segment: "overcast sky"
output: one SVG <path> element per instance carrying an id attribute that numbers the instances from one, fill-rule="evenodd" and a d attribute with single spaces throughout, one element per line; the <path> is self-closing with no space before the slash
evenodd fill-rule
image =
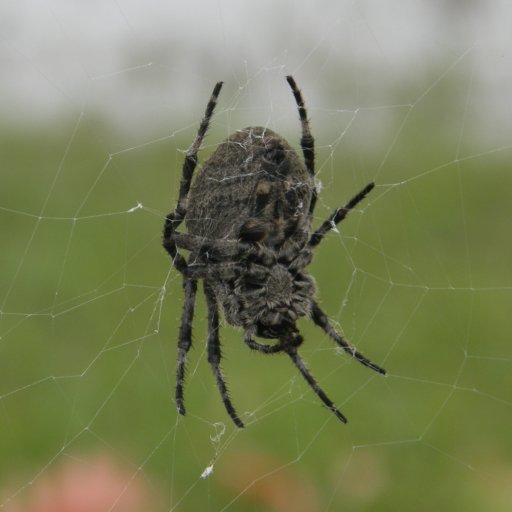
<path id="1" fill-rule="evenodd" d="M 4 122 L 46 123 L 62 116 L 82 112 L 99 112 L 116 126 L 135 126 L 169 123 L 169 117 L 189 120 L 188 111 L 199 99 L 203 104 L 215 80 L 224 79 L 226 95 L 234 108 L 240 105 L 237 90 L 243 95 L 249 88 L 254 96 L 247 106 L 275 105 L 282 92 L 278 84 L 284 74 L 293 73 L 303 88 L 307 87 L 309 102 L 321 109 L 322 99 L 343 81 L 351 105 L 386 104 L 387 88 L 397 88 L 397 84 L 418 81 L 420 92 L 436 79 L 459 71 L 472 74 L 474 83 L 485 92 L 481 94 L 482 110 L 496 116 L 510 117 L 509 95 L 511 90 L 512 56 L 511 40 L 512 4 L 506 1 L 480 2 L 475 0 L 305 1 L 260 1 L 256 4 L 237 0 L 197 1 L 178 2 L 171 0 L 25 0 L 3 0 L 0 4 L 0 111 Z"/>

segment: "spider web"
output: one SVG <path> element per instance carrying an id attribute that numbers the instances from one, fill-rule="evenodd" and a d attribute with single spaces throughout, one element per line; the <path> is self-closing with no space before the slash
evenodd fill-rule
<path id="1" fill-rule="evenodd" d="M 309 510 L 510 510 L 512 467 L 512 358 L 510 316 L 512 285 L 510 230 L 511 89 L 510 7 L 502 1 L 483 6 L 475 2 L 325 2 L 320 6 L 263 2 L 253 7 L 234 1 L 173 3 L 130 1 L 75 3 L 46 1 L 2 4 L 1 156 L 0 219 L 3 246 L 0 279 L 0 509 L 10 511 L 69 510 L 78 499 L 90 510 Z M 248 428 L 234 428 L 224 409 L 205 355 L 205 303 L 199 296 L 186 385 L 187 417 L 178 417 L 173 401 L 177 333 L 183 298 L 180 278 L 160 246 L 163 217 L 175 206 L 184 151 L 192 141 L 215 81 L 226 82 L 199 159 L 203 160 L 231 131 L 250 125 L 269 126 L 298 148 L 300 126 L 294 101 L 283 77 L 292 73 L 304 94 L 317 146 L 317 177 L 320 190 L 315 226 L 371 180 L 378 185 L 366 201 L 320 244 L 310 270 L 318 283 L 320 303 L 338 329 L 366 355 L 389 371 L 384 379 L 352 361 L 309 321 L 299 323 L 306 340 L 300 352 L 322 387 L 350 420 L 344 427 L 320 403 L 286 357 L 252 354 L 233 327 L 222 325 L 223 366 L 234 404 Z"/>

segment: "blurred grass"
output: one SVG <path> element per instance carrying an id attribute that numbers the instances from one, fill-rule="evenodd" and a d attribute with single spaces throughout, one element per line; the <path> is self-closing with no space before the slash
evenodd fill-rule
<path id="1" fill-rule="evenodd" d="M 311 267 L 323 307 L 362 351 L 390 372 L 384 380 L 336 354 L 331 342 L 305 320 L 300 325 L 307 340 L 302 353 L 323 387 L 351 420 L 347 427 L 340 426 L 321 406 L 286 359 L 253 354 L 241 343 L 240 332 L 223 327 L 224 367 L 237 410 L 249 413 L 247 430 L 233 434 L 204 357 L 205 309 L 199 298 L 186 393 L 188 416 L 178 420 L 172 400 L 177 332 L 182 303 L 181 282 L 160 246 L 162 218 L 175 203 L 182 156 L 194 131 L 156 143 L 124 149 L 118 135 L 103 132 L 97 119 L 81 118 L 45 131 L 1 132 L 2 178 L 0 197 L 1 269 L 0 372 L 0 483 L 18 475 L 23 486 L 45 467 L 70 454 L 109 449 L 138 468 L 184 510 L 220 509 L 237 496 L 224 472 L 233 455 L 250 449 L 274 457 L 268 469 L 249 478 L 267 481 L 290 465 L 306 474 L 317 493 L 321 509 L 368 510 L 508 510 L 510 494 L 500 478 L 512 465 L 510 308 L 512 293 L 510 222 L 511 152 L 482 151 L 470 140 L 465 144 L 440 132 L 436 121 L 450 103 L 447 98 L 415 107 L 392 147 L 390 142 L 402 120 L 397 118 L 388 138 L 373 147 L 350 144 L 364 135 L 364 117 L 333 150 L 328 141 L 319 144 L 320 178 L 325 185 L 316 215 L 319 221 L 373 178 L 378 186 L 365 205 L 324 242 Z M 216 471 L 206 482 L 198 479 L 202 471 L 217 456 Z M 235 510 L 255 510 L 243 488 Z M 220 428 L 215 422 L 226 423 L 227 432 L 218 443 L 211 441 Z M 214 127 L 207 140 L 212 143 L 223 138 Z M 286 135 L 296 146 L 298 134 Z"/>

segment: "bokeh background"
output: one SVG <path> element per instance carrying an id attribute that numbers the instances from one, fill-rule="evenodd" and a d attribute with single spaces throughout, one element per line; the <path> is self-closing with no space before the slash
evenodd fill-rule
<path id="1" fill-rule="evenodd" d="M 512 348 L 511 344 L 512 262 L 512 52 L 510 3 L 455 0 L 278 2 L 120 0 L 83 2 L 59 0 L 2 1 L 0 11 L 0 509 L 15 512 L 176 510 L 247 511 L 427 510 L 508 511 L 512 504 Z M 343 427 L 318 401 L 286 358 L 250 353 L 235 329 L 223 325 L 224 367 L 235 406 L 249 426 L 238 431 L 226 415 L 205 357 L 205 306 L 199 298 L 186 389 L 187 417 L 178 417 L 173 401 L 177 330 L 182 304 L 181 280 L 160 245 L 163 217 L 175 205 L 184 151 L 192 140 L 215 81 L 226 82 L 201 155 L 203 159 L 234 129 L 261 124 L 279 132 L 298 148 L 300 127 L 294 102 L 283 76 L 293 73 L 305 96 L 317 145 L 317 177 L 321 190 L 317 223 L 372 179 L 378 184 L 365 204 L 324 241 L 310 269 L 319 285 L 319 301 L 341 331 L 369 357 L 389 370 L 385 379 L 350 361 L 309 321 L 300 322 L 307 342 L 300 351 L 319 382 L 350 419 Z"/>

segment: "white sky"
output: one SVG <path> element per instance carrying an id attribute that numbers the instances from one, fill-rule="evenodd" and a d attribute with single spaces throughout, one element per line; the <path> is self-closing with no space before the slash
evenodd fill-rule
<path id="1" fill-rule="evenodd" d="M 503 102 L 511 89 L 512 57 L 511 39 L 512 3 L 503 1 L 481 2 L 474 0 L 380 0 L 352 1 L 329 0 L 320 2 L 263 0 L 256 4 L 235 0 L 177 2 L 160 0 L 101 0 L 82 2 L 75 0 L 3 0 L 0 4 L 0 112 L 5 124 L 17 120 L 23 123 L 47 122 L 64 114 L 96 111 L 120 127 L 171 124 L 170 117 L 191 120 L 188 111 L 196 101 L 204 102 L 214 82 L 222 78 L 233 102 L 238 88 L 252 87 L 253 105 L 272 105 L 277 80 L 287 73 L 293 73 L 303 89 L 308 88 L 308 104 L 321 106 L 324 95 L 347 97 L 350 104 L 387 104 L 387 88 L 396 89 L 402 83 L 431 81 L 454 65 L 473 73 L 478 87 L 482 88 L 482 111 L 498 116 L 509 116 L 509 106 Z M 341 82 L 347 82 L 347 90 L 336 92 L 333 87 Z"/>

